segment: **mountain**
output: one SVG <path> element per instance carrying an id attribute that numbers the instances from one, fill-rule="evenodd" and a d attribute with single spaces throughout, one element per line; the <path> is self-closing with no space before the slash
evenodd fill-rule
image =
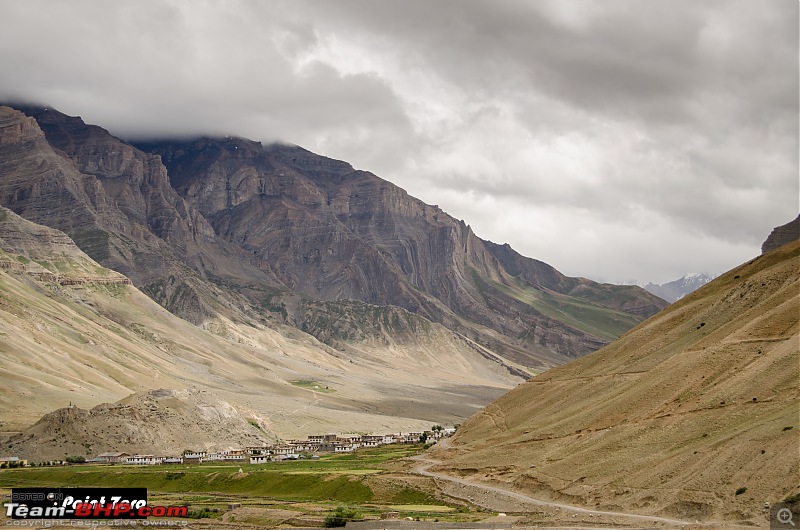
<path id="1" fill-rule="evenodd" d="M 661 300 L 636 287 L 599 285 L 584 279 L 557 280 L 555 284 L 539 284 L 521 268 L 510 273 L 503 264 L 507 254 L 476 236 L 468 226 L 368 172 L 354 170 L 349 164 L 316 155 L 296 146 L 261 144 L 238 138 L 207 139 L 127 144 L 102 129 L 45 107 L 17 106 L 22 112 L 4 106 L 0 115 L 0 202 L 23 217 L 64 231 L 95 260 L 128 276 L 136 286 L 173 313 L 207 329 L 222 330 L 222 318 L 260 325 L 290 325 L 341 351 L 356 353 L 364 342 L 405 340 L 410 330 L 401 319 L 380 321 L 377 311 L 364 311 L 364 305 L 395 309 L 447 327 L 516 374 L 548 368 L 601 347 L 665 305 Z"/>
<path id="2" fill-rule="evenodd" d="M 266 145 L 237 138 L 221 140 L 206 138 L 184 142 L 156 142 L 136 144 L 142 150 L 162 156 L 174 189 L 205 216 L 220 236 L 267 262 L 285 286 L 320 300 L 357 300 L 377 305 L 395 305 L 442 324 L 523 365 L 531 366 L 554 358 L 563 359 L 591 351 L 625 331 L 644 314 L 651 315 L 664 305 L 637 289 L 611 289 L 611 296 L 593 298 L 554 287 L 566 279 L 555 270 L 556 282 L 540 285 L 506 268 L 497 246 L 478 238 L 467 225 L 414 198 L 396 186 L 368 172 L 353 169 L 349 164 L 321 157 L 295 146 Z M 592 313 L 598 320 L 586 327 L 572 311 Z M 603 289 L 596 283 L 570 278 L 570 282 L 587 284 L 587 291 Z M 632 313 L 620 300 L 634 298 Z"/>
<path id="3" fill-rule="evenodd" d="M 688 273 L 681 278 L 664 284 L 659 284 L 649 283 L 643 287 L 645 290 L 669 302 L 674 302 L 680 299 L 704 285 L 714 278 L 705 274 L 695 273 Z"/>
<path id="4" fill-rule="evenodd" d="M 232 406 L 207 392 L 194 389 L 175 390 L 159 389 L 133 394 L 115 403 L 104 403 L 87 410 L 72 405 L 47 414 L 25 431 L 10 437 L 6 443 L 6 451 L 15 454 L 23 454 L 36 461 L 64 459 L 65 455 L 93 456 L 106 452 L 126 452 L 130 454 L 151 454 L 179 456 L 184 449 L 203 451 L 213 448 L 222 450 L 239 449 L 249 446 L 259 446 L 276 441 L 274 436 L 269 436 L 253 425 Z"/>
<path id="5" fill-rule="evenodd" d="M 115 438 L 102 426 L 114 422 L 123 432 L 138 433 L 149 416 L 116 414 L 118 408 L 98 405 L 127 399 L 132 394 L 146 395 L 152 389 L 171 389 L 195 404 L 225 402 L 269 437 L 295 437 L 316 433 L 354 431 L 390 432 L 426 429 L 433 423 L 457 423 L 520 381 L 502 362 L 443 327 L 396 308 L 361 305 L 359 314 L 392 328 L 392 335 L 359 343 L 357 352 L 344 354 L 291 327 L 259 325 L 218 317 L 219 329 L 205 330 L 173 315 L 138 290 L 129 279 L 98 264 L 79 249 L 65 233 L 33 223 L 0 206 L 0 431 L 23 433 L 1 443 L 43 458 L 93 441 L 66 427 L 70 438 L 54 437 L 51 428 L 27 427 L 44 417 L 44 425 L 52 425 L 49 412 L 68 408 L 70 421 L 86 421 L 85 430 L 103 432 L 94 446 L 130 443 L 147 452 L 164 452 L 173 437 L 178 445 L 193 430 L 173 425 L 132 440 Z M 230 426 L 220 425 L 203 429 L 213 436 L 195 438 L 222 449 L 231 443 L 231 436 L 222 436 Z M 171 401 L 156 401 L 154 407 L 170 406 Z M 404 336 L 393 330 L 408 329 Z M 190 395 L 203 396 L 199 402 Z"/>
<path id="6" fill-rule="evenodd" d="M 785 244 L 800 238 L 800 214 L 798 217 L 791 221 L 783 225 L 774 228 L 768 237 L 762 245 L 762 253 L 766 253 Z"/>
<path id="7" fill-rule="evenodd" d="M 467 420 L 445 448 L 435 449 L 434 456 L 442 462 L 438 471 L 497 484 L 537 497 L 600 509 L 669 516 L 702 521 L 735 520 L 758 526 L 766 524 L 763 506 L 798 493 L 800 430 L 798 423 L 800 366 L 800 241 L 796 240 L 725 273 L 643 323 L 607 347 L 541 374 L 514 389 Z"/>
<path id="8" fill-rule="evenodd" d="M 549 266 L 477 237 L 468 226 L 372 174 L 289 145 L 263 145 L 238 138 L 200 139 L 132 145 L 97 127 L 49 108 L 0 106 L 0 206 L 0 289 L 1 429 L 21 432 L 48 413 L 72 404 L 85 410 L 157 388 L 208 391 L 273 436 L 298 436 L 331 431 L 404 431 L 459 422 L 532 374 L 602 347 L 666 304 L 637 287 L 622 287 L 565 277 Z"/>

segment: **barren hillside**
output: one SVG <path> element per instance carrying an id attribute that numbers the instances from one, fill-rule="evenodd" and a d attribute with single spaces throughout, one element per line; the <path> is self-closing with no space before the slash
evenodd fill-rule
<path id="1" fill-rule="evenodd" d="M 86 409 L 155 388 L 202 389 L 231 404 L 240 414 L 285 437 L 332 431 L 388 431 L 418 429 L 437 422 L 457 423 L 521 380 L 514 370 L 443 327 L 395 308 L 393 312 L 363 303 L 362 313 L 380 321 L 399 321 L 410 331 L 390 341 L 381 335 L 359 342 L 358 350 L 338 351 L 289 326 L 256 326 L 219 318 L 213 333 L 179 319 L 142 294 L 124 276 L 104 268 L 80 251 L 65 234 L 30 222 L 3 208 L 0 212 L 0 411 L 0 431 L 22 430 L 47 413 L 71 404 Z M 309 381 L 321 383 L 318 392 Z"/>
<path id="2" fill-rule="evenodd" d="M 642 324 L 606 348 L 535 377 L 494 402 L 466 422 L 447 448 L 433 455 L 445 461 L 439 470 L 512 486 L 516 490 L 540 497 L 598 508 L 708 520 L 718 519 L 751 520 L 763 525 L 762 506 L 798 492 L 800 448 L 798 381 L 800 377 L 800 241 L 794 241 L 728 272 Z"/>
<path id="3" fill-rule="evenodd" d="M 132 454 L 182 455 L 182 450 L 235 449 L 272 442 L 275 438 L 251 424 L 230 404 L 215 397 L 209 392 L 194 389 L 184 390 L 159 389 L 134 394 L 115 403 L 105 403 L 88 410 L 73 406 L 62 408 L 47 414 L 24 432 L 10 437 L 5 444 L 5 451 L 15 454 L 24 454 L 26 458 L 36 461 L 62 459 L 66 456 L 79 455 L 91 457 L 104 452 L 125 452 Z"/>

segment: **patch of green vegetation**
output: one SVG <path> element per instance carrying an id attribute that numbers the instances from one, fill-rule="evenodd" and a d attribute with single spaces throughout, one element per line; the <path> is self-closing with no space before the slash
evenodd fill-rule
<path id="1" fill-rule="evenodd" d="M 781 430 L 783 431 L 785 431 L 783 432 L 788 431 L 793 429 L 793 426 L 786 426 Z"/>
<path id="2" fill-rule="evenodd" d="M 109 257 L 109 234 L 103 230 L 95 229 L 81 230 L 74 233 L 70 234 L 73 240 L 80 249 L 97 261 L 103 261 Z"/>
<path id="3" fill-rule="evenodd" d="M 47 260 L 41 259 L 42 260 L 37 260 L 35 261 L 45 269 L 50 271 L 51 272 L 58 272 L 58 268 Z"/>
<path id="4" fill-rule="evenodd" d="M 526 304 L 538 313 L 563 322 L 581 331 L 612 341 L 639 323 L 641 319 L 621 311 L 596 305 L 591 302 L 568 295 L 536 289 L 519 280 L 512 286 L 493 281 L 487 281 L 476 269 L 471 269 L 473 283 L 478 289 L 486 304 L 491 308 L 493 304 L 491 291 L 495 290 Z"/>
<path id="5" fill-rule="evenodd" d="M 285 473 L 288 475 L 315 474 L 344 475 L 354 476 L 375 474 L 383 472 L 379 469 L 352 469 L 334 470 L 328 469 L 310 470 L 302 470 L 286 471 Z"/>
<path id="6" fill-rule="evenodd" d="M 22 255 L 18 255 L 16 258 L 17 260 L 25 265 L 29 264 L 31 261 L 31 260 Z"/>
<path id="7" fill-rule="evenodd" d="M 418 505 L 408 504 L 402 504 L 398 505 L 388 505 L 387 508 L 398 511 L 428 513 L 426 514 L 437 513 L 451 513 L 456 511 L 456 508 L 450 506 L 438 505 L 432 505 L 422 504 Z"/>
<path id="8" fill-rule="evenodd" d="M 363 514 L 375 517 L 388 510 L 401 511 L 421 520 L 474 521 L 475 517 L 466 510 L 464 515 L 410 484 L 397 484 L 393 479 L 389 488 L 379 474 L 397 471 L 396 461 L 421 453 L 423 446 L 402 444 L 361 449 L 352 453 L 324 454 L 318 459 L 272 462 L 256 465 L 247 463 L 211 462 L 194 465 L 126 466 L 83 465 L 75 466 L 31 467 L 0 472 L 0 488 L 32 486 L 75 487 L 146 487 L 155 504 L 188 506 L 190 519 L 215 518 L 221 516 L 231 502 L 258 509 L 251 514 L 235 514 L 235 523 L 272 527 L 285 519 L 285 515 L 276 518 L 266 512 L 272 508 L 316 516 L 326 513 L 356 518 Z M 337 506 L 355 509 L 359 514 L 338 513 Z M 232 513 L 227 521 L 234 521 Z M 382 485 L 373 490 L 371 485 Z"/>
<path id="9" fill-rule="evenodd" d="M 285 321 L 288 317 L 288 313 L 285 302 L 281 301 L 278 303 L 273 302 L 273 300 L 276 295 L 270 295 L 269 297 L 265 298 L 261 301 L 261 305 L 262 309 L 272 313 L 279 313 Z"/>
<path id="10" fill-rule="evenodd" d="M 312 380 L 293 380 L 289 381 L 292 385 L 317 392 L 326 393 L 332 393 L 337 391 L 330 388 L 326 385 L 322 383 Z"/>
<path id="11" fill-rule="evenodd" d="M 216 518 L 220 517 L 221 513 L 220 509 L 211 509 L 207 507 L 204 507 L 198 510 L 189 510 L 187 514 L 187 518 L 191 519 L 195 519 Z"/>
<path id="12" fill-rule="evenodd" d="M 789 496 L 784 499 L 783 502 L 788 503 L 795 503 L 800 502 L 800 493 L 796 493 L 794 494 Z"/>
<path id="13" fill-rule="evenodd" d="M 489 289 L 489 285 L 479 273 L 476 269 L 470 268 L 472 279 L 474 284 L 478 290 L 486 305 L 491 308 L 491 303 L 488 294 Z"/>
<path id="14" fill-rule="evenodd" d="M 324 526 L 329 528 L 332 527 L 341 527 L 345 526 L 347 522 L 359 519 L 362 517 L 360 512 L 356 508 L 339 506 L 324 519 Z"/>
<path id="15" fill-rule="evenodd" d="M 11 487 L 17 485 L 43 485 L 81 487 L 147 487 L 150 491 L 163 493 L 176 492 L 215 492 L 229 494 L 245 494 L 292 500 L 304 500 L 309 501 L 330 500 L 342 502 L 367 502 L 373 499 L 373 491 L 358 478 L 345 475 L 309 474 L 297 475 L 268 470 L 254 470 L 251 466 L 244 465 L 235 467 L 250 467 L 249 472 L 241 474 L 233 470 L 215 469 L 215 466 L 195 466 L 188 470 L 184 467 L 179 474 L 175 470 L 131 468 L 116 468 L 112 471 L 102 467 L 82 467 L 77 469 L 70 467 L 25 469 L 26 473 L 6 474 L 0 477 L 0 485 Z"/>
<path id="16" fill-rule="evenodd" d="M 407 487 L 405 487 L 395 494 L 392 498 L 390 502 L 396 505 L 434 505 L 439 504 L 439 501 L 434 497 L 429 494 L 419 490 Z M 397 506 L 393 506 L 394 509 L 398 509 Z"/>
<path id="17" fill-rule="evenodd" d="M 735 491 L 735 495 L 737 496 L 743 494 L 747 491 L 747 487 L 740 487 Z"/>

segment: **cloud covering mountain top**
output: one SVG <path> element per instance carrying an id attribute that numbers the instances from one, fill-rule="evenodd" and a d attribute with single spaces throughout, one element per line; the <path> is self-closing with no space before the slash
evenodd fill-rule
<path id="1" fill-rule="evenodd" d="M 664 282 L 691 270 L 722 271 L 755 255 L 768 231 L 798 214 L 798 3 L 789 1 L 708 0 L 668 2 L 557 0 L 482 2 L 471 0 L 380 2 L 361 0 L 117 2 L 87 0 L 59 3 L 32 0 L 4 2 L 0 26 L 0 97 L 49 104 L 131 139 L 229 133 L 263 141 L 284 140 L 372 171 L 471 224 L 477 234 L 552 264 L 567 274 L 609 280 L 638 279 Z"/>

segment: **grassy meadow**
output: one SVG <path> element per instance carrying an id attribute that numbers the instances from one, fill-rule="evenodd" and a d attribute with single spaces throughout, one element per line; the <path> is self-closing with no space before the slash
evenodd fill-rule
<path id="1" fill-rule="evenodd" d="M 246 463 L 214 462 L 192 465 L 181 464 L 146 466 L 118 465 L 77 465 L 58 467 L 30 467 L 0 471 L 0 489 L 5 493 L 14 487 L 147 487 L 150 504 L 189 505 L 190 517 L 218 517 L 227 522 L 266 525 L 288 524 L 309 525 L 323 524 L 324 516 L 340 506 L 352 507 L 365 517 L 388 511 L 399 511 L 402 517 L 410 516 L 421 519 L 458 520 L 471 520 L 463 507 L 450 506 L 435 497 L 432 489 L 416 483 L 402 480 L 401 460 L 422 452 L 423 445 L 388 445 L 356 451 L 352 453 L 322 455 L 319 459 L 290 460 L 253 465 Z M 240 504 L 242 508 L 232 511 L 228 510 L 230 504 Z"/>

